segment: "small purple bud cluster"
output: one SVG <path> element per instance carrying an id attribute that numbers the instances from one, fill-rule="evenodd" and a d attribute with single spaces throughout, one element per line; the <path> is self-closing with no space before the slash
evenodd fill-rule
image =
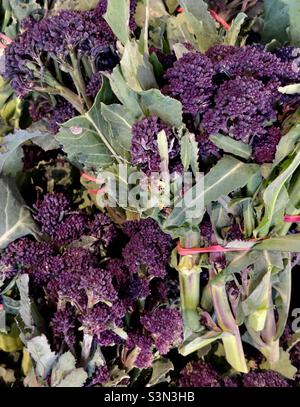
<path id="1" fill-rule="evenodd" d="M 169 169 L 171 173 L 178 168 L 178 163 L 180 166 L 180 148 L 178 139 L 169 125 L 162 122 L 157 116 L 151 116 L 143 119 L 134 124 L 132 128 L 131 157 L 131 163 L 134 165 L 140 165 L 142 171 L 149 175 L 153 172 L 160 172 L 161 168 L 161 158 L 159 152 L 157 141 L 157 136 L 159 132 L 164 131 L 168 142 L 170 163 L 169 165 Z"/>

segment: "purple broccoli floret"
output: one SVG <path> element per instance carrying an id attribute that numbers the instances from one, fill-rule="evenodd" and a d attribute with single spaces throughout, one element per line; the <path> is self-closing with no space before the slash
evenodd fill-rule
<path id="1" fill-rule="evenodd" d="M 90 57 L 94 54 L 94 49 L 105 48 L 115 43 L 115 36 L 101 14 L 101 8 L 90 11 L 62 11 L 56 15 L 44 18 L 40 21 L 34 23 L 32 19 L 24 25 L 25 30 L 16 39 L 6 50 L 6 68 L 5 75 L 7 79 L 12 79 L 12 86 L 19 96 L 23 97 L 36 87 L 41 85 L 46 80 L 41 74 L 41 79 L 37 79 L 37 75 L 42 69 L 41 62 L 47 69 L 52 70 L 52 66 L 48 56 L 59 62 L 68 60 L 70 53 L 81 55 L 86 55 Z"/>
<path id="2" fill-rule="evenodd" d="M 79 213 L 73 214 L 68 216 L 59 224 L 55 230 L 55 232 L 52 236 L 53 240 L 56 245 L 63 245 L 68 244 L 80 238 L 85 232 L 87 228 L 87 219 L 85 215 Z"/>
<path id="3" fill-rule="evenodd" d="M 58 99 L 56 106 L 52 108 L 52 113 L 49 118 L 49 130 L 54 134 L 58 133 L 61 124 L 76 116 L 77 112 L 69 102 L 63 99 Z"/>
<path id="4" fill-rule="evenodd" d="M 184 54 L 179 60 L 175 62 L 173 67 L 167 70 L 165 77 L 167 84 L 163 90 L 165 94 L 177 99 L 183 104 L 183 113 L 189 113 L 195 115 L 198 113 L 203 113 L 211 104 L 212 98 L 215 88 L 213 82 L 214 68 L 212 63 L 208 57 L 197 52 L 190 52 Z"/>
<path id="5" fill-rule="evenodd" d="M 76 317 L 72 308 L 69 305 L 67 308 L 57 311 L 51 320 L 51 324 L 54 337 L 60 341 L 65 341 L 70 348 L 75 344 L 76 340 L 75 334 L 76 324 Z"/>
<path id="6" fill-rule="evenodd" d="M 105 385 L 110 379 L 110 374 L 107 365 L 103 365 L 103 366 L 98 367 L 94 374 L 90 385 L 92 386 L 99 385 Z"/>
<path id="7" fill-rule="evenodd" d="M 276 120 L 277 116 L 276 111 L 273 106 L 276 99 L 276 94 L 273 88 L 266 86 L 258 80 L 251 78 L 245 78 L 237 77 L 236 79 L 230 80 L 222 84 L 219 89 L 215 101 L 215 107 L 208 110 L 204 115 L 202 126 L 207 133 L 211 135 L 221 132 L 243 142 L 248 143 L 252 137 L 266 134 L 266 124 Z"/>
<path id="8" fill-rule="evenodd" d="M 63 193 L 48 193 L 32 207 L 37 211 L 33 218 L 40 223 L 42 232 L 49 235 L 52 239 L 54 244 L 59 245 L 67 244 L 80 238 L 87 231 L 88 224 L 86 216 L 81 213 L 71 213 L 70 202 Z"/>
<path id="9" fill-rule="evenodd" d="M 298 57 L 300 56 L 300 49 L 292 46 L 285 46 L 287 47 L 276 48 L 273 52 L 276 56 L 278 58 L 282 61 L 285 62 L 293 60 Z"/>
<path id="10" fill-rule="evenodd" d="M 149 175 L 153 172 L 159 172 L 160 168 L 161 160 L 158 148 L 157 140 L 157 136 L 160 131 L 164 130 L 168 141 L 170 164 L 170 172 L 174 172 L 174 168 L 180 159 L 180 149 L 178 140 L 176 136 L 173 132 L 170 126 L 162 122 L 157 116 L 152 116 L 141 120 L 134 124 L 132 128 L 131 157 L 131 161 L 133 165 L 140 165 L 142 171 Z"/>
<path id="11" fill-rule="evenodd" d="M 81 274 L 78 289 L 80 290 L 84 290 L 88 298 L 89 307 L 93 306 L 99 302 L 102 302 L 111 304 L 118 300 L 117 292 L 114 287 L 112 283 L 112 276 L 104 270 L 93 268 L 89 268 L 88 274 Z"/>
<path id="12" fill-rule="evenodd" d="M 100 345 L 105 346 L 113 345 L 116 341 L 116 336 L 112 330 L 117 327 L 123 327 L 123 318 L 125 315 L 125 310 L 121 302 L 117 302 L 111 307 L 105 304 L 98 304 L 92 308 L 88 310 L 85 314 L 79 317 L 83 327 L 85 333 L 87 333 L 96 337 L 97 341 Z M 111 332 L 114 335 L 110 335 Z"/>
<path id="13" fill-rule="evenodd" d="M 94 98 L 96 98 L 95 97 L 99 91 L 102 85 L 102 76 L 101 72 L 98 72 L 92 75 L 86 88 L 87 96 Z"/>
<path id="14" fill-rule="evenodd" d="M 141 322 L 143 326 L 152 336 L 155 342 L 155 345 L 158 351 L 163 355 L 167 354 L 173 346 L 177 346 L 182 342 L 183 328 L 181 315 L 179 311 L 175 309 L 158 309 L 148 313 L 141 317 Z"/>
<path id="15" fill-rule="evenodd" d="M 136 332 L 130 332 L 125 346 L 127 351 L 132 351 L 136 353 L 136 355 L 132 362 L 134 366 L 141 369 L 145 369 L 151 367 L 154 359 L 153 350 L 153 340 L 149 335 Z"/>
<path id="16" fill-rule="evenodd" d="M 62 193 L 48 193 L 41 199 L 37 201 L 33 207 L 36 211 L 36 214 L 33 216 L 35 220 L 41 224 L 41 229 L 43 233 L 50 235 L 50 236 L 54 234 L 57 226 L 65 214 L 71 210 L 70 203 L 69 199 Z"/>
<path id="17" fill-rule="evenodd" d="M 124 262 L 131 274 L 137 274 L 144 275 L 148 277 L 156 277 L 163 278 L 166 274 L 166 269 L 173 244 L 171 239 L 168 234 L 163 233 L 156 222 L 150 218 L 139 222 L 127 222 L 124 227 L 124 232 L 130 239 L 122 252 L 124 260 Z"/>
<path id="18" fill-rule="evenodd" d="M 258 372 L 253 371 L 248 373 L 243 376 L 243 386 L 246 387 L 290 387 L 290 386 L 287 380 L 282 376 L 278 373 L 273 371 L 259 372 Z"/>
<path id="19" fill-rule="evenodd" d="M 89 226 L 88 235 L 97 238 L 103 245 L 106 249 L 113 241 L 117 237 L 118 233 L 117 229 L 115 225 L 111 219 L 107 215 L 100 213 L 95 215 L 94 219 L 90 222 Z"/>
<path id="20" fill-rule="evenodd" d="M 47 266 L 53 257 L 54 253 L 54 249 L 52 245 L 45 242 L 37 242 L 26 237 L 15 241 L 8 246 L 1 257 L 1 263 L 6 267 L 5 274 L 6 278 L 12 277 L 14 275 L 18 272 L 24 273 L 28 273 L 36 283 L 42 283 L 47 281 L 51 272 Z"/>
<path id="21" fill-rule="evenodd" d="M 59 130 L 61 124 L 72 118 L 76 115 L 76 111 L 71 104 L 62 98 L 57 97 L 57 103 L 54 105 L 50 104 L 48 100 L 43 99 L 42 97 L 38 97 L 35 101 L 30 101 L 29 112 L 31 119 L 35 122 L 39 121 L 43 119 L 47 121 L 48 128 L 51 133 L 56 134 Z"/>
<path id="22" fill-rule="evenodd" d="M 220 378 L 218 374 L 211 364 L 207 363 L 203 361 L 199 361 L 195 362 L 191 362 L 187 364 L 185 368 L 181 371 L 181 375 L 179 381 L 179 387 L 221 387 L 220 382 Z"/>
<path id="23" fill-rule="evenodd" d="M 47 289 L 51 297 L 57 297 L 62 299 L 66 299 L 80 306 L 83 311 L 87 307 L 91 307 L 100 302 L 111 304 L 118 300 L 117 293 L 112 282 L 112 275 L 97 267 L 97 258 L 90 252 L 82 248 L 73 248 L 65 250 L 59 258 L 59 269 L 56 262 L 52 271 L 52 277 L 47 287 Z"/>
<path id="24" fill-rule="evenodd" d="M 206 53 L 205 54 L 215 65 L 216 63 L 218 68 L 218 63 L 219 63 L 225 59 L 234 56 L 237 52 L 239 48 L 239 47 L 217 44 L 217 45 L 210 47 Z"/>
<path id="25" fill-rule="evenodd" d="M 256 79 L 271 80 L 277 79 L 284 82 L 288 81 L 289 82 L 297 80 L 299 74 L 292 69 L 292 64 L 289 62 L 284 62 L 275 55 L 265 50 L 263 46 L 252 45 L 250 46 L 237 47 L 235 52 L 230 46 L 227 57 L 224 51 L 219 58 L 223 58 L 218 63 L 218 70 L 223 71 L 232 77 L 241 76 L 251 76 Z"/>
<path id="26" fill-rule="evenodd" d="M 266 134 L 262 137 L 258 137 L 254 139 L 252 146 L 253 153 L 252 153 L 254 161 L 259 164 L 270 163 L 274 160 L 276 152 L 277 146 L 282 136 L 281 131 L 275 127 L 271 127 Z"/>

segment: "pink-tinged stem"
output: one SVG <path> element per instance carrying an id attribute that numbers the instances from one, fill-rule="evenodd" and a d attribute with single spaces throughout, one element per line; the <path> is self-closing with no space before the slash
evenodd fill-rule
<path id="1" fill-rule="evenodd" d="M 8 44 L 8 45 L 12 43 L 13 42 L 12 39 L 11 39 L 6 35 L 2 33 L 0 33 L 0 38 Z"/>
<path id="2" fill-rule="evenodd" d="M 88 174 L 84 173 L 82 173 L 81 176 L 87 180 L 94 182 L 97 182 L 95 183 L 99 182 L 97 178 L 93 177 Z"/>
<path id="3" fill-rule="evenodd" d="M 210 13 L 213 18 L 222 25 L 225 29 L 225 30 L 229 30 L 231 27 L 226 21 L 213 10 L 209 10 Z"/>
<path id="4" fill-rule="evenodd" d="M 215 245 L 207 247 L 199 248 L 183 248 L 180 243 L 179 241 L 177 247 L 177 248 L 179 255 L 183 256 L 190 255 L 205 253 L 229 252 L 231 252 L 248 251 L 252 249 L 251 247 L 247 248 L 226 248 L 222 246 L 218 245 Z"/>
<path id="5" fill-rule="evenodd" d="M 107 189 L 104 188 L 100 189 L 88 190 L 88 193 L 95 195 L 97 195 L 99 193 L 104 193 L 107 191 L 105 190 Z"/>

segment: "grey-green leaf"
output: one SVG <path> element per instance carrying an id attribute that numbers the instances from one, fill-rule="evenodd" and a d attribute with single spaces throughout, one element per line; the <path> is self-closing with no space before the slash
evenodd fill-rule
<path id="1" fill-rule="evenodd" d="M 238 45 L 238 39 L 242 25 L 247 17 L 248 16 L 244 13 L 239 13 L 235 18 L 231 24 L 230 28 L 227 32 L 224 39 L 224 43 L 227 45 L 233 46 Z"/>
<path id="2" fill-rule="evenodd" d="M 83 387 L 88 377 L 88 376 L 84 369 L 83 368 L 79 368 L 74 370 L 65 377 L 60 383 L 57 387 L 73 387 L 71 388 L 79 387 Z"/>
<path id="3" fill-rule="evenodd" d="M 272 182 L 268 186 L 264 192 L 263 197 L 265 204 L 265 213 L 263 219 L 255 231 L 256 235 L 261 236 L 265 236 L 267 235 L 272 224 L 273 217 L 276 212 L 277 203 L 282 195 L 283 190 L 285 184 L 288 180 L 298 168 L 300 163 L 300 153 L 299 151 L 289 166 Z"/>
<path id="4" fill-rule="evenodd" d="M 124 162 L 127 155 L 127 152 L 115 138 L 108 123 L 103 116 L 101 109 L 101 97 L 98 95 L 92 108 L 88 112 L 83 115 L 70 120 L 61 126 L 60 131 L 56 137 L 59 142 L 63 145 L 64 150 L 68 155 L 70 160 L 74 162 L 79 162 L 87 167 L 96 166 L 103 168 L 115 162 Z"/>
<path id="5" fill-rule="evenodd" d="M 146 387 L 149 387 L 154 386 L 160 383 L 166 382 L 170 382 L 170 378 L 168 376 L 169 372 L 173 370 L 174 370 L 174 366 L 172 362 L 168 359 L 164 358 L 161 358 L 153 362 L 152 369 L 152 375 Z"/>
<path id="6" fill-rule="evenodd" d="M 129 28 L 130 6 L 130 0 L 109 0 L 106 13 L 103 18 L 105 19 L 116 36 L 121 42 L 124 46 L 129 40 Z"/>
<path id="7" fill-rule="evenodd" d="M 251 157 L 252 151 L 251 146 L 240 141 L 235 140 L 230 137 L 222 135 L 223 134 L 216 134 L 211 136 L 210 137 L 211 141 L 218 147 L 227 152 L 242 158 L 248 159 Z"/>
<path id="8" fill-rule="evenodd" d="M 57 357 L 55 353 L 56 352 L 52 352 L 49 344 L 45 335 L 43 335 L 35 337 L 28 341 L 27 342 L 27 346 L 28 350 L 36 365 L 36 371 L 37 375 L 44 379 L 45 379 L 50 372 Z"/>
<path id="9" fill-rule="evenodd" d="M 191 221 L 186 213 L 190 212 L 192 208 L 200 208 L 195 211 L 195 219 L 199 220 L 204 214 L 203 209 L 205 208 L 201 205 L 201 201 L 206 205 L 216 200 L 223 195 L 227 195 L 231 192 L 246 185 L 249 180 L 255 173 L 259 171 L 259 167 L 255 164 L 246 164 L 230 156 L 224 156 L 212 169 L 204 178 L 204 189 L 199 188 L 197 184 L 190 190 L 191 199 L 186 202 L 186 199 L 179 201 L 169 217 L 167 219 L 164 226 L 167 228 L 181 227 L 184 223 Z"/>
<path id="10" fill-rule="evenodd" d="M 219 42 L 218 34 L 215 21 L 210 14 L 206 2 L 202 0 L 181 0 L 180 4 L 184 7 L 186 16 L 189 22 L 191 27 L 194 31 L 200 51 L 205 52 L 209 48 Z"/>
<path id="11" fill-rule="evenodd" d="M 289 132 L 282 137 L 278 145 L 277 146 L 276 154 L 274 162 L 274 166 L 281 162 L 285 157 L 292 153 L 294 149 L 297 142 L 299 142 L 300 138 L 300 125 L 298 124 L 292 128 Z"/>
<path id="12" fill-rule="evenodd" d="M 140 92 L 140 104 L 141 108 L 145 114 L 150 115 L 155 115 L 161 118 L 165 122 L 174 127 L 179 127 L 182 123 L 182 106 L 180 102 L 170 97 L 163 95 L 159 90 L 155 89 L 151 89 L 151 90 Z"/>
<path id="13" fill-rule="evenodd" d="M 26 207 L 14 183 L 10 180 L 0 178 L 0 185 L 1 192 L 0 197 L 0 249 L 4 249 L 8 244 L 17 239 L 29 234 L 38 235 L 38 230 L 32 218 L 29 211 Z"/>
<path id="14" fill-rule="evenodd" d="M 16 283 L 19 291 L 20 299 L 20 305 L 19 312 L 22 319 L 25 325 L 26 329 L 34 330 L 34 326 L 31 309 L 31 301 L 29 297 L 29 277 L 27 274 L 23 274 L 17 278 Z"/>
<path id="15" fill-rule="evenodd" d="M 42 133 L 38 131 L 31 132 L 27 130 L 15 130 L 15 132 L 7 135 L 3 139 L 1 144 L 0 157 L 0 171 L 2 174 L 9 175 L 15 177 L 18 172 L 22 170 L 23 164 L 22 160 L 23 154 L 22 147 L 21 149 L 22 144 L 30 140 L 34 142 L 39 145 L 46 150 L 46 145 L 49 141 L 49 134 Z M 53 137 L 51 134 L 51 140 Z"/>
<path id="16" fill-rule="evenodd" d="M 124 52 L 120 63 L 123 75 L 129 87 L 136 91 L 149 90 L 147 89 L 158 88 L 158 85 L 155 78 L 152 65 L 149 61 L 149 57 L 148 54 L 141 54 L 139 49 L 138 44 L 135 40 L 129 40 L 124 48 Z"/>

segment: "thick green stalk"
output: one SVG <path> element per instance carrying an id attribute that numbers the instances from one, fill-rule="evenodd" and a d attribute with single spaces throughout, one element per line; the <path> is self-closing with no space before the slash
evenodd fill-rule
<path id="1" fill-rule="evenodd" d="M 69 72 L 71 74 L 76 87 L 79 93 L 82 97 L 88 109 L 88 110 L 92 107 L 92 103 L 91 99 L 87 96 L 86 92 L 86 88 L 85 84 L 79 64 L 78 59 L 74 52 L 70 52 L 71 59 L 73 70 Z"/>
<path id="2" fill-rule="evenodd" d="M 265 356 L 270 363 L 274 363 L 278 361 L 280 357 L 280 352 L 279 339 L 276 339 L 276 335 L 277 331 L 272 296 L 272 288 L 270 285 L 269 292 L 269 309 L 267 315 L 265 326 L 262 332 L 261 331 L 261 336 L 263 340 L 266 344 L 265 352 Z"/>
<path id="3" fill-rule="evenodd" d="M 232 311 L 229 303 L 224 279 L 211 284 L 211 293 L 213 304 L 219 327 L 221 328 L 223 332 L 222 337 L 226 358 L 229 363 L 238 371 L 247 373 L 248 369 L 243 349 L 239 328 L 232 313 Z M 212 268 L 210 271 L 210 280 L 212 281 L 216 274 L 216 273 Z"/>
<path id="4" fill-rule="evenodd" d="M 180 289 L 181 306 L 184 323 L 185 333 L 185 337 L 189 336 L 193 332 L 198 331 L 201 327 L 198 309 L 200 301 L 200 275 L 201 269 L 199 265 L 199 255 L 182 256 L 177 267 L 179 273 Z M 200 237 L 199 232 L 192 232 L 182 239 L 182 243 L 185 248 L 189 248 L 198 247 L 200 243 Z"/>
<path id="5" fill-rule="evenodd" d="M 191 265 L 191 259 L 185 256 L 180 263 L 179 268 L 180 293 L 181 301 L 181 306 L 185 328 L 189 331 L 196 332 L 200 327 L 200 325 L 198 309 L 200 301 L 200 271 L 199 267 L 196 268 Z"/>
<path id="6" fill-rule="evenodd" d="M 48 70 L 44 70 L 42 78 L 40 75 L 40 71 L 34 63 L 27 63 L 27 67 L 32 70 L 36 78 L 41 82 L 41 86 L 36 85 L 34 88 L 35 91 L 43 93 L 47 93 L 51 95 L 59 95 L 66 99 L 80 114 L 84 114 L 86 110 L 84 108 L 83 104 L 82 104 L 78 95 L 58 82 Z M 48 86 L 42 86 L 43 83 Z"/>

